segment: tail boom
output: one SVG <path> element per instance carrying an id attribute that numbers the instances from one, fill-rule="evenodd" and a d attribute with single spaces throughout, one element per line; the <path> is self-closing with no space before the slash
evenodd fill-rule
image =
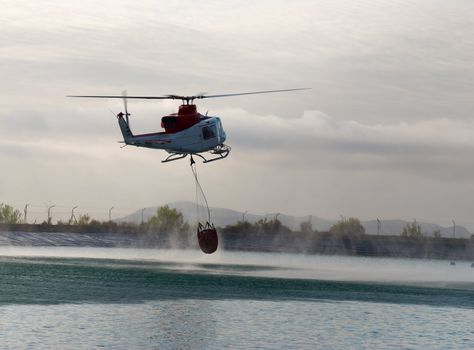
<path id="1" fill-rule="evenodd" d="M 120 128 L 124 139 L 124 142 L 127 144 L 131 143 L 132 139 L 134 138 L 134 136 L 130 129 L 129 124 L 124 118 L 125 113 L 120 112 L 117 116 L 119 125 Z"/>

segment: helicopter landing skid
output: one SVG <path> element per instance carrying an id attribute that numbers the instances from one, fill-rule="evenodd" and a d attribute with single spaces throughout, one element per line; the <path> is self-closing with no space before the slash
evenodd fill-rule
<path id="1" fill-rule="evenodd" d="M 179 160 L 184 158 L 189 154 L 185 153 L 172 153 L 165 159 L 160 162 L 164 163 Z"/>
<path id="2" fill-rule="evenodd" d="M 199 157 L 203 160 L 203 163 L 207 163 L 226 158 L 229 154 L 231 149 L 231 147 L 223 144 L 218 146 L 208 152 L 215 156 L 214 158 L 208 159 L 201 154 L 197 153 L 174 153 L 170 154 L 167 158 L 161 161 L 163 163 L 179 160 L 184 158 L 188 155 L 195 155 Z"/>

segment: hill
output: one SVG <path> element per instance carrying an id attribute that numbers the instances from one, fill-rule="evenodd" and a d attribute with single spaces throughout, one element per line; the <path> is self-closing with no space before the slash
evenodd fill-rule
<path id="1" fill-rule="evenodd" d="M 311 219 L 313 229 L 319 231 L 327 231 L 337 221 L 322 218 L 315 215 L 301 216 L 294 216 L 283 214 L 278 214 L 278 219 L 286 226 L 294 231 L 298 231 L 301 223 Z M 242 221 L 244 213 L 230 209 L 224 208 L 210 207 L 212 221 L 218 227 L 224 227 Z M 193 223 L 197 221 L 196 205 L 194 203 L 185 201 L 169 203 L 167 205 L 178 210 L 183 213 L 184 219 L 190 223 Z M 158 206 L 147 208 L 134 212 L 115 221 L 120 222 L 126 222 L 141 223 L 143 213 L 143 220 L 146 221 L 156 213 Z M 408 222 L 403 220 L 382 220 L 381 225 L 380 234 L 391 235 L 399 235 Z M 434 231 L 439 230 L 442 237 L 453 237 L 453 227 L 444 227 L 436 224 L 421 222 L 417 222 L 421 227 L 421 232 L 431 235 Z M 264 218 L 271 219 L 275 218 L 278 213 L 270 213 L 265 215 L 253 213 L 245 213 L 245 220 L 252 223 Z M 377 220 L 361 221 L 368 234 L 377 234 Z M 456 226 L 456 238 L 470 238 L 471 234 L 464 226 Z M 200 211 L 204 210 L 201 207 Z"/>

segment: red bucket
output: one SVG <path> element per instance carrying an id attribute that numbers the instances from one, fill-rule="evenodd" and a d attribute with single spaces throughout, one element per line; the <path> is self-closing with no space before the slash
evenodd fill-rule
<path id="1" fill-rule="evenodd" d="M 202 251 L 207 254 L 210 254 L 216 251 L 218 246 L 218 239 L 217 232 L 213 224 L 207 222 L 205 226 L 199 223 L 197 230 L 197 234 L 199 245 Z"/>

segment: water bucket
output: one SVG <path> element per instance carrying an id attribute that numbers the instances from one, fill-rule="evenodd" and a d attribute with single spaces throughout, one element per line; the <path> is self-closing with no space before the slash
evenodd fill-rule
<path id="1" fill-rule="evenodd" d="M 210 254 L 216 251 L 218 246 L 218 239 L 217 232 L 213 224 L 207 222 L 205 226 L 199 223 L 197 230 L 197 235 L 200 248 L 205 254 Z"/>

